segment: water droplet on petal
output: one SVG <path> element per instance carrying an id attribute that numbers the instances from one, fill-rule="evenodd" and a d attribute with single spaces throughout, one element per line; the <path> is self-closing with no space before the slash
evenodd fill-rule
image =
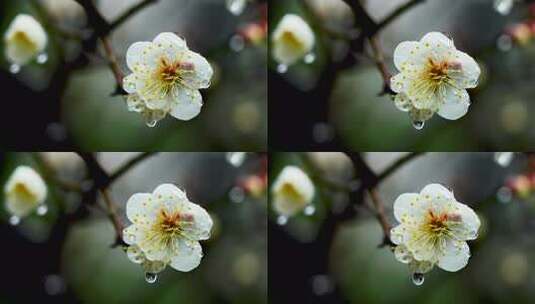
<path id="1" fill-rule="evenodd" d="M 9 68 L 10 73 L 15 74 L 19 73 L 21 69 L 21 66 L 17 64 L 11 64 Z"/>
<path id="2" fill-rule="evenodd" d="M 411 278 L 414 285 L 419 286 L 420 286 L 424 283 L 425 279 L 423 274 L 421 273 L 413 273 Z"/>
<path id="3" fill-rule="evenodd" d="M 312 64 L 316 59 L 316 55 L 312 53 L 307 54 L 304 58 L 304 62 L 307 64 Z"/>
<path id="4" fill-rule="evenodd" d="M 238 52 L 242 51 L 245 47 L 245 41 L 243 37 L 241 35 L 237 34 L 231 37 L 229 41 L 229 46 L 233 51 Z"/>
<path id="5" fill-rule="evenodd" d="M 277 218 L 277 224 L 281 226 L 282 226 L 286 225 L 288 221 L 288 217 L 283 215 L 279 215 Z"/>
<path id="6" fill-rule="evenodd" d="M 512 9 L 514 4 L 514 0 L 495 0 L 493 5 L 495 10 L 502 15 L 508 15 L 511 11 Z"/>
<path id="7" fill-rule="evenodd" d="M 244 10 L 246 6 L 246 0 L 226 0 L 226 6 L 229 11 L 234 15 L 240 15 Z"/>
<path id="8" fill-rule="evenodd" d="M 158 277 L 158 275 L 154 273 L 150 273 L 149 272 L 145 273 L 145 279 L 147 283 L 152 284 L 156 282 Z"/>
<path id="9" fill-rule="evenodd" d="M 496 163 L 503 167 L 505 167 L 509 166 L 513 159 L 514 155 L 514 153 L 512 152 L 495 152 L 494 155 L 494 159 Z"/>
<path id="10" fill-rule="evenodd" d="M 20 217 L 14 215 L 10 217 L 9 220 L 10 225 L 15 226 L 19 224 L 20 222 Z"/>
<path id="11" fill-rule="evenodd" d="M 229 191 L 229 197 L 231 201 L 235 203 L 239 203 L 243 202 L 245 198 L 245 194 L 243 189 L 240 187 L 236 187 L 238 186 L 234 187 Z"/>
<path id="12" fill-rule="evenodd" d="M 43 216 L 47 214 L 48 210 L 48 209 L 47 205 L 43 205 L 45 204 L 41 205 L 37 208 L 37 214 L 41 216 Z"/>
<path id="13" fill-rule="evenodd" d="M 288 70 L 288 66 L 285 64 L 279 64 L 277 67 L 277 72 L 281 74 L 283 74 L 287 72 Z"/>
<path id="14" fill-rule="evenodd" d="M 246 157 L 246 153 L 244 152 L 230 152 L 226 153 L 226 159 L 232 166 L 236 167 L 240 167 L 244 162 Z"/>
<path id="15" fill-rule="evenodd" d="M 37 57 L 37 63 L 40 64 L 45 64 L 48 60 L 48 55 L 45 53 L 41 54 L 40 53 Z"/>
<path id="16" fill-rule="evenodd" d="M 425 124 L 425 122 L 423 121 L 413 121 L 412 123 L 413 127 L 417 130 L 422 130 L 424 128 Z"/>
<path id="17" fill-rule="evenodd" d="M 316 209 L 314 205 L 311 205 L 307 206 L 304 210 L 304 214 L 308 216 L 312 216 L 315 213 Z"/>

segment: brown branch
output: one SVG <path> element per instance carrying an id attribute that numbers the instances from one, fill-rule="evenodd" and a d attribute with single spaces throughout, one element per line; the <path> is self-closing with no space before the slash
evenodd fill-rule
<path id="1" fill-rule="evenodd" d="M 122 245 L 126 245 L 123 240 L 123 232 L 124 226 L 116 210 L 116 206 L 112 200 L 111 196 L 107 188 L 99 190 L 102 196 L 106 206 L 107 212 L 108 217 L 112 223 L 116 234 L 115 241 L 112 245 L 112 247 L 116 247 Z"/>
<path id="2" fill-rule="evenodd" d="M 109 183 L 113 182 L 124 174 L 140 162 L 153 155 L 157 153 L 153 152 L 146 152 L 138 155 L 127 162 L 119 168 L 109 176 Z"/>
<path id="3" fill-rule="evenodd" d="M 154 4 L 159 0 L 143 0 L 126 11 L 114 21 L 109 25 L 109 31 L 113 31 L 114 30 L 125 22 L 134 15 L 136 14 L 147 6 L 153 4 Z"/>
<path id="4" fill-rule="evenodd" d="M 403 14 L 411 8 L 426 1 L 427 0 L 410 0 L 404 4 L 399 7 L 382 21 L 377 25 L 378 30 L 382 29 L 388 25 L 394 20 Z"/>
<path id="5" fill-rule="evenodd" d="M 390 94 L 394 94 L 393 90 L 391 89 L 390 80 L 392 76 L 387 67 L 385 63 L 383 53 L 377 36 L 372 36 L 374 37 L 369 38 L 370 45 L 374 54 L 375 63 L 382 77 L 383 81 L 383 89 L 380 95 Z"/>
<path id="6" fill-rule="evenodd" d="M 108 36 L 104 36 L 100 38 L 103 45 L 108 62 L 109 66 L 113 73 L 116 81 L 117 89 L 115 94 L 119 94 L 123 95 L 127 93 L 122 91 L 122 86 L 124 74 L 121 68 L 113 51 L 110 40 Z"/>
<path id="7" fill-rule="evenodd" d="M 368 190 L 370 196 L 374 206 L 376 213 L 376 217 L 380 224 L 383 231 L 383 241 L 380 245 L 380 247 L 389 246 L 395 246 L 391 240 L 390 235 L 391 226 L 385 213 L 384 206 L 382 201 L 376 188 L 373 188 Z"/>
<path id="8" fill-rule="evenodd" d="M 425 153 L 419 152 L 411 152 L 397 160 L 387 168 L 381 173 L 377 176 L 379 182 L 383 180 L 388 177 L 408 162 L 419 156 L 423 155 Z"/>

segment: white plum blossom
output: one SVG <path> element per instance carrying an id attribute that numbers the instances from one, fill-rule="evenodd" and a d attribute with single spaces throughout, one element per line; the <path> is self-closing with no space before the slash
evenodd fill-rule
<path id="1" fill-rule="evenodd" d="M 19 218 L 25 217 L 35 210 L 40 205 L 44 203 L 47 195 L 47 188 L 45 183 L 41 176 L 36 171 L 30 167 L 24 166 L 17 167 L 9 178 L 4 188 L 6 203 L 6 209 L 10 214 Z"/>
<path id="2" fill-rule="evenodd" d="M 209 239 L 213 222 L 207 211 L 200 206 L 189 201 L 185 193 L 174 185 L 170 184 L 162 184 L 151 193 L 136 193 L 127 201 L 126 210 L 127 217 L 133 224 L 123 230 L 123 240 L 128 245 L 127 254 L 130 260 L 137 264 L 141 264 L 146 273 L 155 274 L 165 269 L 168 265 L 176 270 L 185 272 L 193 270 L 199 265 L 203 254 L 199 241 Z"/>
<path id="3" fill-rule="evenodd" d="M 481 71 L 475 60 L 467 54 L 456 49 L 452 40 L 441 33 L 432 32 L 427 34 L 419 41 L 406 41 L 399 44 L 394 51 L 394 63 L 400 73 L 391 78 L 391 88 L 396 93 L 395 104 L 400 111 L 408 112 L 413 122 L 423 122 L 431 118 L 436 113 L 447 120 L 455 120 L 464 116 L 467 112 L 470 105 L 470 98 L 466 89 L 476 87 Z"/>
<path id="4" fill-rule="evenodd" d="M 45 31 L 41 24 L 36 19 L 29 15 L 19 13 L 11 23 L 4 35 L 5 51 L 5 56 L 10 63 L 20 65 L 24 65 L 28 63 L 46 48 L 48 39 Z"/>
<path id="5" fill-rule="evenodd" d="M 184 40 L 173 33 L 165 32 L 160 34 L 151 42 L 136 42 L 129 47 L 126 56 L 127 65 L 133 73 L 125 77 L 123 81 L 123 88 L 129 95 L 127 99 L 128 110 L 143 114 L 149 126 L 153 126 L 168 114 L 180 120 L 191 120 L 199 114 L 203 103 L 199 89 L 205 89 L 209 87 L 213 73 L 212 67 L 204 57 L 197 53 L 190 51 Z"/>
<path id="6" fill-rule="evenodd" d="M 285 216 L 292 216 L 303 210 L 308 205 L 311 203 L 315 192 L 315 188 L 312 182 L 306 173 L 302 171 L 299 167 L 293 166 L 286 166 L 281 172 L 275 181 L 272 187 L 273 199 L 273 209 L 279 214 Z"/>
<path id="7" fill-rule="evenodd" d="M 408 265 L 411 272 L 417 274 L 422 274 L 431 270 L 436 265 L 443 270 L 454 272 L 463 268 L 467 265 L 470 254 L 470 250 L 466 241 L 477 239 L 480 220 L 474 211 L 466 205 L 456 201 L 452 192 L 440 184 L 429 184 L 419 193 L 406 193 L 399 196 L 394 203 L 394 213 L 396 220 L 401 224 L 391 229 L 391 241 L 397 245 L 395 249 L 395 256 L 397 260 Z"/>
<path id="8" fill-rule="evenodd" d="M 315 43 L 315 37 L 311 28 L 300 16 L 292 14 L 286 14 L 281 20 L 275 29 L 272 35 L 272 44 L 273 58 L 279 63 L 287 66 L 293 64 L 311 52 Z"/>

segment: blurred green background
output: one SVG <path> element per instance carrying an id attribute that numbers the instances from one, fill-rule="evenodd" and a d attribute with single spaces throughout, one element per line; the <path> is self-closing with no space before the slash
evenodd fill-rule
<path id="1" fill-rule="evenodd" d="M 510 180 L 518 175 L 533 176 L 533 157 L 517 153 L 510 164 L 500 165 L 496 162 L 494 153 L 427 153 L 412 160 L 382 182 L 378 187 L 390 224 L 394 224 L 392 205 L 399 194 L 410 192 L 419 192 L 426 184 L 441 183 L 453 190 L 457 200 L 471 206 L 481 219 L 482 224 L 478 239 L 469 243 L 472 255 L 467 266 L 458 272 L 449 273 L 437 268 L 426 274 L 423 286 L 415 286 L 411 281 L 407 265 L 398 262 L 388 248 L 378 248 L 383 236 L 381 228 L 373 213 L 367 206 L 372 204 L 368 198 L 355 207 L 356 213 L 355 217 L 339 225 L 332 236 L 325 236 L 324 231 L 327 222 L 348 204 L 358 204 L 349 200 L 346 192 L 334 190 L 319 183 L 319 177 L 340 184 L 359 185 L 360 175 L 354 173 L 349 159 L 343 153 L 278 153 L 272 156 L 270 179 L 274 180 L 282 168 L 289 164 L 298 165 L 313 178 L 316 188 L 316 194 L 313 202 L 316 212 L 310 217 L 303 213 L 291 218 L 285 226 L 277 225 L 277 216 L 270 205 L 270 223 L 269 238 L 270 250 L 296 259 L 283 270 L 270 270 L 270 290 L 274 303 L 295 301 L 299 298 L 310 303 L 532 303 L 535 295 L 535 242 L 533 235 L 535 224 L 535 184 L 532 179 L 521 196 L 510 186 Z M 375 172 L 380 172 L 406 153 L 364 153 L 365 160 Z M 290 281 L 299 282 L 290 290 L 276 289 Z"/>
<path id="2" fill-rule="evenodd" d="M 245 190 L 243 181 L 250 177 L 261 175 L 265 167 L 265 156 L 254 154 L 242 154 L 244 159 L 230 157 L 228 153 L 160 153 L 145 159 L 113 184 L 110 192 L 123 223 L 127 223 L 125 215 L 125 203 L 132 194 L 140 192 L 151 192 L 161 183 L 173 183 L 186 190 L 189 200 L 203 206 L 212 216 L 214 223 L 211 239 L 201 242 L 204 256 L 199 267 L 188 273 L 177 272 L 169 268 L 160 274 L 156 283 L 147 284 L 141 266 L 131 263 L 120 248 L 111 248 L 115 233 L 103 209 L 92 207 L 81 217 L 73 219 L 80 205 L 81 195 L 75 191 L 66 191 L 45 173 L 52 168 L 57 178 L 64 182 L 87 184 L 85 165 L 76 154 L 50 152 L 37 155 L 30 153 L 10 153 L 0 156 L 0 183 L 2 187 L 15 167 L 22 164 L 31 166 L 43 176 L 48 185 L 49 194 L 46 203 L 50 210 L 45 216 L 31 215 L 16 226 L 10 226 L 4 206 L 4 195 L 0 200 L 0 237 L 3 241 L 4 276 L 0 276 L 0 303 L 227 303 L 246 304 L 267 303 L 267 243 L 266 196 L 262 188 L 253 194 Z M 98 160 L 106 171 L 112 172 L 137 153 L 98 153 Z"/>
<path id="3" fill-rule="evenodd" d="M 2 54 L 0 61 L 1 73 L 0 84 L 9 88 L 11 96 L 18 101 L 10 109 L 14 112 L 30 110 L 24 128 L 32 130 L 27 137 L 33 137 L 31 142 L 5 136 L 6 145 L 17 148 L 28 147 L 38 150 L 48 147 L 69 148 L 73 146 L 83 150 L 98 151 L 144 150 L 219 151 L 237 150 L 252 151 L 263 150 L 267 144 L 267 78 L 265 72 L 267 53 L 264 36 L 253 44 L 239 35 L 248 25 L 265 22 L 263 1 L 249 1 L 242 14 L 234 15 L 229 10 L 225 0 L 161 0 L 149 5 L 113 32 L 111 37 L 113 48 L 120 64 L 126 74 L 125 54 L 129 46 L 138 41 L 152 41 L 160 32 L 175 32 L 186 40 L 190 48 L 206 57 L 216 72 L 209 90 L 202 90 L 204 105 L 200 115 L 191 121 L 186 122 L 167 117 L 154 128 L 148 128 L 138 113 L 129 112 L 122 97 L 110 97 L 115 89 L 115 80 L 101 52 L 85 54 L 87 62 L 73 70 L 67 65 L 80 55 L 82 43 L 78 40 L 69 38 L 72 34 L 85 35 L 92 33 L 87 29 L 85 13 L 74 0 L 7 0 L 0 3 L 0 32 L 4 32 L 15 16 L 21 13 L 30 14 L 45 26 L 50 41 L 46 50 L 49 60 L 43 66 L 36 63 L 23 67 L 20 73 L 14 75 L 9 73 L 9 65 Z M 107 20 L 111 21 L 131 7 L 141 1 L 135 0 L 116 1 L 110 0 L 97 0 L 97 7 Z M 4 125 L 9 126 L 18 125 L 17 119 Z M 0 46 L 0 54 L 4 52 L 3 42 Z"/>
<path id="4" fill-rule="evenodd" d="M 276 64 L 270 57 L 270 85 L 284 91 L 280 96 L 293 94 L 292 103 L 296 108 L 292 115 L 277 118 L 286 122 L 294 129 L 306 125 L 299 134 L 294 134 L 294 138 L 301 138 L 295 143 L 295 147 L 315 147 L 319 144 L 328 144 L 332 140 L 338 140 L 341 146 L 349 150 L 366 151 L 443 151 L 522 150 L 535 148 L 535 122 L 528 117 L 535 111 L 533 104 L 535 72 L 535 6 L 529 1 L 501 1 L 515 3 L 510 12 L 499 13 L 494 4 L 500 0 L 482 0 L 422 1 L 398 18 L 379 33 L 379 38 L 390 73 L 396 73 L 392 58 L 395 47 L 402 41 L 421 39 L 426 33 L 434 31 L 444 32 L 453 39 L 457 48 L 473 56 L 479 63 L 483 71 L 478 88 L 470 91 L 472 104 L 467 115 L 459 120 L 448 121 L 436 116 L 427 122 L 423 130 L 414 129 L 407 114 L 397 110 L 389 96 L 378 96 L 383 86 L 382 79 L 372 59 L 369 48 L 364 54 L 355 54 L 357 65 L 336 74 L 332 88 L 324 76 L 332 66 L 346 56 L 348 49 L 345 37 L 355 37 L 362 29 L 355 28 L 351 9 L 341 0 L 324 1 L 318 0 L 295 0 L 281 1 L 275 0 L 270 10 L 270 23 L 275 26 L 284 14 L 293 13 L 301 16 L 314 28 L 317 43 L 314 52 L 317 58 L 313 64 L 300 63 L 291 67 L 286 74 L 276 73 Z M 362 0 L 372 17 L 378 22 L 408 0 Z M 292 145 L 291 141 L 275 141 L 275 145 Z M 315 100 L 319 93 L 326 100 Z M 302 109 L 316 107 L 321 109 L 306 111 Z M 315 104 L 319 103 L 327 103 L 324 107 Z M 325 118 L 329 125 L 322 125 Z M 298 117 L 299 109 L 304 112 Z"/>

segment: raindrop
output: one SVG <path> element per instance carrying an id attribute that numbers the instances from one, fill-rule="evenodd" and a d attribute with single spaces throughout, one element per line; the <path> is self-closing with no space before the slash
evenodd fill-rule
<path id="1" fill-rule="evenodd" d="M 156 126 L 157 122 L 157 120 L 148 120 L 147 122 L 146 120 L 146 124 L 148 127 L 152 127 L 151 128 Z"/>
<path id="2" fill-rule="evenodd" d="M 423 121 L 413 121 L 412 123 L 413 127 L 417 130 L 422 130 L 424 128 L 425 124 L 425 122 Z"/>
<path id="3" fill-rule="evenodd" d="M 20 222 L 20 218 L 17 216 L 14 215 L 10 217 L 9 220 L 10 225 L 15 226 L 19 224 Z"/>
<path id="4" fill-rule="evenodd" d="M 37 57 L 37 63 L 40 64 L 45 64 L 48 60 L 48 55 L 45 53 L 41 54 L 40 53 Z"/>
<path id="5" fill-rule="evenodd" d="M 508 15 L 511 11 L 513 7 L 514 1 L 515 0 L 495 0 L 493 5 L 495 10 L 502 15 Z"/>
<path id="6" fill-rule="evenodd" d="M 21 66 L 17 64 L 11 64 L 9 68 L 10 73 L 15 74 L 19 73 L 21 69 Z"/>
<path id="7" fill-rule="evenodd" d="M 229 41 L 229 46 L 231 49 L 232 50 L 236 52 L 239 52 L 243 50 L 245 46 L 245 41 L 243 37 L 241 35 L 237 34 L 231 37 Z"/>
<path id="8" fill-rule="evenodd" d="M 226 6 L 229 11 L 234 15 L 240 15 L 244 10 L 246 6 L 246 0 L 226 0 Z"/>
<path id="9" fill-rule="evenodd" d="M 37 208 L 37 214 L 41 216 L 44 216 L 46 213 L 47 215 L 48 209 L 47 205 L 43 205 L 45 204 L 41 205 Z"/>
<path id="10" fill-rule="evenodd" d="M 230 152 L 226 153 L 226 159 L 229 163 L 235 167 L 240 167 L 244 162 L 246 157 L 246 153 L 244 152 Z"/>
<path id="11" fill-rule="evenodd" d="M 245 194 L 243 189 L 241 187 L 235 186 L 237 187 L 233 187 L 229 192 L 229 197 L 232 202 L 237 203 L 241 203 L 243 202 L 245 198 Z"/>
<path id="12" fill-rule="evenodd" d="M 277 67 L 277 72 L 281 74 L 283 74 L 287 72 L 288 70 L 288 66 L 285 64 L 279 64 Z"/>
<path id="13" fill-rule="evenodd" d="M 421 273 L 413 273 L 411 278 L 414 285 L 419 286 L 420 286 L 424 283 L 425 279 L 423 274 Z"/>
<path id="14" fill-rule="evenodd" d="M 314 205 L 311 205 L 307 206 L 304 210 L 304 214 L 308 216 L 312 216 L 315 213 L 316 209 Z"/>
<path id="15" fill-rule="evenodd" d="M 504 34 L 500 36 L 499 36 L 496 42 L 496 45 L 499 50 L 503 52 L 506 52 L 511 50 L 513 46 L 513 42 L 511 37 L 508 35 Z"/>
<path id="16" fill-rule="evenodd" d="M 507 187 L 501 187 L 497 192 L 496 196 L 499 202 L 503 204 L 505 204 L 510 203 L 513 197 L 513 194 L 511 189 Z"/>
<path id="17" fill-rule="evenodd" d="M 312 53 L 307 54 L 304 58 L 304 62 L 307 64 L 312 64 L 316 59 L 316 55 Z"/>
<path id="18" fill-rule="evenodd" d="M 282 226 L 286 225 L 288 221 L 288 217 L 283 215 L 279 215 L 277 218 L 277 224 L 281 226 Z"/>
<path id="19" fill-rule="evenodd" d="M 494 155 L 494 159 L 496 163 L 503 167 L 505 167 L 509 166 L 512 160 L 513 160 L 514 154 L 513 152 L 495 152 Z"/>
<path id="20" fill-rule="evenodd" d="M 152 284 L 156 282 L 158 278 L 158 275 L 154 273 L 147 272 L 146 274 L 145 272 L 145 279 L 147 283 Z"/>

